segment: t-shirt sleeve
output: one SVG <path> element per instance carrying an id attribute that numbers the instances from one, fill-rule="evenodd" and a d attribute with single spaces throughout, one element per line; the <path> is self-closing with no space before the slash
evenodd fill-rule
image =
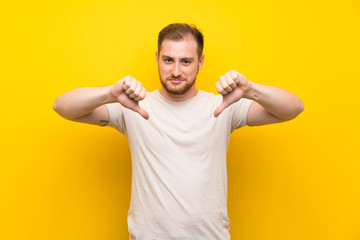
<path id="1" fill-rule="evenodd" d="M 231 105 L 230 107 L 232 115 L 231 124 L 231 132 L 232 132 L 238 128 L 242 127 L 243 126 L 247 126 L 247 117 L 248 111 L 253 100 L 242 98 L 237 102 Z"/>
<path id="2" fill-rule="evenodd" d="M 111 104 L 106 104 L 109 114 L 109 122 L 108 126 L 112 127 L 116 129 L 120 132 L 124 134 L 125 132 L 124 110 L 124 107 L 119 103 L 109 103 Z"/>

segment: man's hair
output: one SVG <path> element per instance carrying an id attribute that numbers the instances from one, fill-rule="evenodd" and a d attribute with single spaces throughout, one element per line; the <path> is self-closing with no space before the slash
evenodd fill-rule
<path id="1" fill-rule="evenodd" d="M 161 47 L 162 43 L 165 39 L 176 41 L 178 41 L 183 40 L 186 36 L 190 34 L 194 39 L 197 43 L 197 53 L 199 58 L 199 60 L 202 55 L 204 43 L 204 39 L 203 35 L 195 25 L 188 24 L 182 23 L 173 23 L 175 24 L 170 24 L 164 28 L 159 32 L 158 39 L 158 53 L 160 54 Z"/>

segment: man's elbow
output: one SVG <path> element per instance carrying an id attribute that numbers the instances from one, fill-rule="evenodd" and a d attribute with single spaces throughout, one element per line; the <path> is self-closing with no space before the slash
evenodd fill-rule
<path id="1" fill-rule="evenodd" d="M 63 108 L 62 105 L 60 97 L 59 97 L 54 101 L 53 105 L 53 109 L 56 113 L 65 118 L 67 118 Z"/>
<path id="2" fill-rule="evenodd" d="M 54 101 L 53 106 L 53 110 L 62 117 L 69 120 L 72 120 L 72 118 L 67 115 L 65 110 L 62 108 L 61 99 L 59 99 L 59 97 Z"/>
<path id="3" fill-rule="evenodd" d="M 61 113 L 59 113 L 60 111 L 59 107 L 60 109 L 59 104 L 59 99 L 58 98 L 56 99 L 55 100 L 53 104 L 53 110 L 59 114 Z"/>
<path id="4" fill-rule="evenodd" d="M 58 108 L 59 108 L 57 99 L 56 99 L 53 104 L 53 110 L 58 113 Z"/>
<path id="5" fill-rule="evenodd" d="M 304 105 L 302 101 L 300 99 L 298 106 L 299 104 L 298 109 L 298 114 L 296 115 L 298 115 L 302 112 L 304 111 Z"/>
<path id="6" fill-rule="evenodd" d="M 289 111 L 289 115 L 283 120 L 291 120 L 297 117 L 300 113 L 304 111 L 304 106 L 303 102 L 299 99 L 299 101 L 295 104 L 294 105 L 291 111 Z"/>

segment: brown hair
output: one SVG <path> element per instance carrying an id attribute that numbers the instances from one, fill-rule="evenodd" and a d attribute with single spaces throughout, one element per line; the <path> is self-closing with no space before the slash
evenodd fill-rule
<path id="1" fill-rule="evenodd" d="M 202 33 L 197 29 L 195 25 L 193 25 L 182 23 L 173 23 L 175 24 L 170 24 L 164 28 L 159 32 L 158 39 L 158 53 L 160 53 L 161 47 L 163 40 L 167 39 L 175 41 L 179 41 L 184 39 L 185 36 L 189 34 L 193 36 L 197 43 L 197 53 L 199 58 L 199 60 L 202 55 L 204 43 L 204 38 Z"/>

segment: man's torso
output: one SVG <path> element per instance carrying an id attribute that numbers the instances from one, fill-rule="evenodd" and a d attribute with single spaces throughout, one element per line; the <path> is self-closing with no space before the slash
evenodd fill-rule
<path id="1" fill-rule="evenodd" d="M 140 104 L 149 114 L 149 120 L 145 120 L 136 113 L 124 108 L 118 104 L 108 105 L 110 116 L 110 124 L 126 135 L 130 146 L 132 159 L 132 187 L 131 202 L 128 217 L 129 232 L 133 239 L 184 239 L 229 239 L 229 220 L 227 214 L 227 195 L 226 154 L 229 138 L 231 131 L 246 124 L 246 114 L 251 101 L 244 99 L 226 110 L 216 119 L 213 115 L 214 111 L 221 102 L 221 96 L 201 91 L 194 97 L 184 102 L 171 102 L 162 97 L 158 90 L 150 93 Z"/>

